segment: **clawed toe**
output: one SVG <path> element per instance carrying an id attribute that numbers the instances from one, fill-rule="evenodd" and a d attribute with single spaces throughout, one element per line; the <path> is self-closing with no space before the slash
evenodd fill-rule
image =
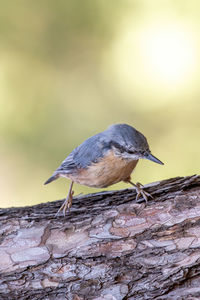
<path id="1" fill-rule="evenodd" d="M 137 195 L 136 197 L 136 201 L 137 203 L 141 195 L 141 197 L 143 197 L 146 203 L 148 202 L 148 198 L 152 198 L 153 200 L 153 196 L 149 193 L 144 190 L 144 186 L 140 183 L 139 182 L 135 184 L 134 185 L 131 181 L 131 184 L 135 186 L 136 191 Z"/>
<path id="2" fill-rule="evenodd" d="M 73 181 L 70 186 L 69 192 L 66 198 L 66 199 L 62 205 L 57 212 L 55 216 L 57 217 L 62 210 L 64 216 L 65 216 L 67 211 L 70 211 L 71 205 L 72 207 L 72 202 L 74 193 L 73 189 L 72 191 Z"/>

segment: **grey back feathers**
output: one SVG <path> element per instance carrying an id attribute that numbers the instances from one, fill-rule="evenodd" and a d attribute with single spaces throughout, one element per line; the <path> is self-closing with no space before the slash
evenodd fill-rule
<path id="1" fill-rule="evenodd" d="M 94 163 L 99 161 L 111 147 L 112 146 L 110 146 L 104 142 L 103 133 L 100 133 L 96 135 L 91 137 L 86 140 L 79 146 L 73 150 L 67 158 L 63 161 L 61 165 L 56 171 L 59 171 L 70 172 L 75 168 L 85 168 Z"/>
<path id="2" fill-rule="evenodd" d="M 140 151 L 142 152 L 150 150 L 146 139 L 143 134 L 142 134 L 131 126 L 124 124 L 114 124 L 116 125 L 111 125 L 108 129 L 85 140 L 82 144 L 73 150 L 66 159 L 62 162 L 61 166 L 57 169 L 55 173 L 71 173 L 77 169 L 86 168 L 93 163 L 97 163 L 110 149 L 115 148 L 120 152 L 134 153 Z"/>

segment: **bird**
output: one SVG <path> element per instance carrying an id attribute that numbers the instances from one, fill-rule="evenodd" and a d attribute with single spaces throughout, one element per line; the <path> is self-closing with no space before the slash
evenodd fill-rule
<path id="1" fill-rule="evenodd" d="M 145 191 L 141 183 L 133 183 L 131 180 L 131 174 L 140 159 L 146 159 L 162 165 L 165 164 L 154 156 L 151 153 L 146 137 L 140 132 L 133 127 L 127 124 L 113 124 L 104 131 L 97 134 L 87 139 L 70 153 L 52 175 L 44 184 L 48 184 L 60 177 L 64 177 L 71 180 L 70 187 L 66 199 L 58 211 L 56 216 L 62 211 L 64 216 L 71 209 L 74 191 L 73 190 L 73 184 L 76 183 L 87 186 L 97 188 L 104 188 L 122 181 L 130 184 L 135 187 L 137 193 L 136 200 L 137 201 L 141 195 L 146 202 L 151 195 Z"/>

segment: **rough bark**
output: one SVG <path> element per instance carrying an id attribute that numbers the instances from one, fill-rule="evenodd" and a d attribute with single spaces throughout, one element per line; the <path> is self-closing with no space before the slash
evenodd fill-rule
<path id="1" fill-rule="evenodd" d="M 136 203 L 134 189 L 107 192 L 75 197 L 71 211 L 66 217 L 61 216 L 54 218 L 55 214 L 61 204 L 61 201 L 46 203 L 30 207 L 1 209 L 0 214 L 0 299 L 77 299 L 105 299 L 109 300 L 134 299 L 200 299 L 200 176 L 196 176 L 169 179 L 149 185 L 146 190 L 152 194 L 155 199 L 150 199 L 147 205 L 142 202 Z"/>

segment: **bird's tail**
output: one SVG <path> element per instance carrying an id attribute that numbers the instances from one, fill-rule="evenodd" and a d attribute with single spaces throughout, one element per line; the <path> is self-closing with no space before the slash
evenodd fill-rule
<path id="1" fill-rule="evenodd" d="M 48 184 L 53 181 L 59 178 L 59 174 L 53 174 L 44 184 L 44 185 Z"/>

